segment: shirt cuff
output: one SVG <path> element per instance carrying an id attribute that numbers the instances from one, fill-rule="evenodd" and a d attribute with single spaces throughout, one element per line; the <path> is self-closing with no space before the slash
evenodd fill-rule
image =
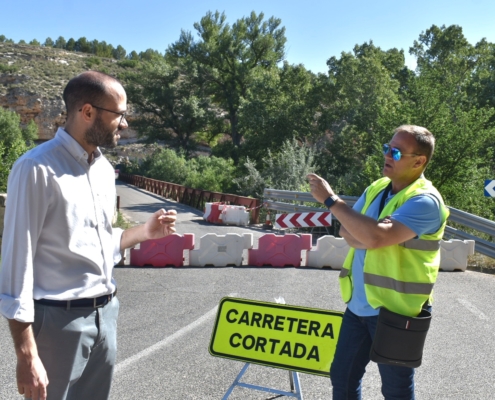
<path id="1" fill-rule="evenodd" d="M 10 319 L 14 319 L 20 322 L 26 323 L 30 323 L 34 322 L 34 303 L 32 299 L 26 302 L 22 303 L 20 299 L 9 296 L 4 294 L 0 294 L 0 312 L 5 318 Z"/>
<path id="2" fill-rule="evenodd" d="M 121 259 L 121 238 L 123 233 L 123 229 L 119 228 L 113 228 L 112 234 L 113 244 L 114 245 L 113 256 L 114 264 L 117 264 Z"/>

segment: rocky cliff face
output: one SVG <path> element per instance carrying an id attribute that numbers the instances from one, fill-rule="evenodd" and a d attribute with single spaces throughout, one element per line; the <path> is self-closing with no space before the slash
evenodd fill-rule
<path id="1" fill-rule="evenodd" d="M 16 75 L 4 74 L 0 76 L 0 84 L 8 88 L 5 95 L 0 97 L 0 106 L 20 114 L 22 124 L 27 124 L 30 120 L 34 120 L 38 127 L 38 131 L 39 139 L 47 140 L 52 138 L 58 127 L 63 126 L 66 118 L 65 107 L 64 103 L 61 97 L 57 98 L 48 98 L 42 95 L 35 93 L 31 93 L 23 88 L 23 84 L 31 78 L 25 75 Z"/>
<path id="2" fill-rule="evenodd" d="M 17 45 L 0 43 L 0 106 L 20 114 L 22 124 L 27 124 L 31 119 L 37 124 L 39 140 L 47 140 L 53 138 L 58 127 L 63 126 L 66 118 L 65 105 L 62 99 L 63 89 L 70 78 L 86 70 L 94 69 L 117 76 L 119 72 L 119 68 L 115 60 L 105 59 L 97 59 L 87 54 L 71 52 L 58 49 L 21 45 Z M 134 130 L 128 129 L 121 134 L 122 138 L 133 138 L 138 135 Z"/>

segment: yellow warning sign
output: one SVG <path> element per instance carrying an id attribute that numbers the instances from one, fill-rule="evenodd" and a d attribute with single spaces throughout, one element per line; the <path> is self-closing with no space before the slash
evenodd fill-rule
<path id="1" fill-rule="evenodd" d="M 241 299 L 228 297 L 221 299 L 210 343 L 209 349 L 210 355 L 318 375 L 328 376 L 334 355 L 342 321 L 343 313 L 341 312 Z"/>

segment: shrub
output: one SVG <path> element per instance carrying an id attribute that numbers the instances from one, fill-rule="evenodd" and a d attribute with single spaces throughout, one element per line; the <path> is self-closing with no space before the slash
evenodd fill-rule
<path id="1" fill-rule="evenodd" d="M 96 65 L 101 65 L 101 59 L 98 57 L 88 57 L 85 61 L 87 67 L 90 68 L 91 68 Z"/>
<path id="2" fill-rule="evenodd" d="M 232 193 L 234 189 L 234 184 L 233 180 L 235 175 L 235 167 L 232 159 L 226 159 L 215 157 L 199 156 L 199 157 L 191 159 L 187 162 L 188 172 L 184 185 L 191 188 L 213 191 L 227 193 Z"/>
<path id="3" fill-rule="evenodd" d="M 233 181 L 235 174 L 235 167 L 232 160 L 215 157 L 200 156 L 196 158 L 186 159 L 184 153 L 178 153 L 171 149 L 160 149 L 150 156 L 146 158 L 138 168 L 134 163 L 125 171 L 132 173 L 141 175 L 155 179 L 178 184 L 197 189 L 227 193 L 231 193 L 234 189 Z"/>
<path id="4" fill-rule="evenodd" d="M 19 68 L 19 67 L 15 65 L 11 65 L 1 64 L 0 62 L 0 73 L 13 73 L 11 74 L 18 72 Z"/>
<path id="5" fill-rule="evenodd" d="M 32 121 L 25 130 L 20 128 L 20 118 L 18 114 L 4 109 L 0 106 L 0 192 L 5 192 L 7 188 L 7 182 L 10 171 L 15 161 L 23 154 L 32 147 L 31 141 L 35 135 L 34 130 L 36 126 Z"/>
<path id="6" fill-rule="evenodd" d="M 120 61 L 117 63 L 120 67 L 127 68 L 135 68 L 139 65 L 139 61 L 138 60 L 134 60 L 127 59 Z"/>
<path id="7" fill-rule="evenodd" d="M 314 172 L 314 166 L 315 150 L 311 147 L 299 144 L 296 139 L 286 140 L 282 145 L 278 153 L 274 154 L 268 149 L 266 158 L 263 166 L 259 169 L 253 161 L 248 158 L 244 166 L 246 173 L 241 177 L 234 179 L 240 193 L 244 195 L 262 197 L 264 188 L 271 187 L 282 190 L 301 191 L 308 191 L 309 187 L 306 177 L 308 173 Z"/>

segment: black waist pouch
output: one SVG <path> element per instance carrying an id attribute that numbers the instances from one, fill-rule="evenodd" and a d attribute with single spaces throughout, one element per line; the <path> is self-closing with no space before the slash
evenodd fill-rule
<path id="1" fill-rule="evenodd" d="M 423 309 L 417 317 L 408 317 L 390 311 L 381 307 L 378 319 L 376 331 L 370 353 L 370 359 L 377 363 L 415 368 L 421 365 L 424 344 L 431 320 L 431 313 L 427 310 Z"/>

